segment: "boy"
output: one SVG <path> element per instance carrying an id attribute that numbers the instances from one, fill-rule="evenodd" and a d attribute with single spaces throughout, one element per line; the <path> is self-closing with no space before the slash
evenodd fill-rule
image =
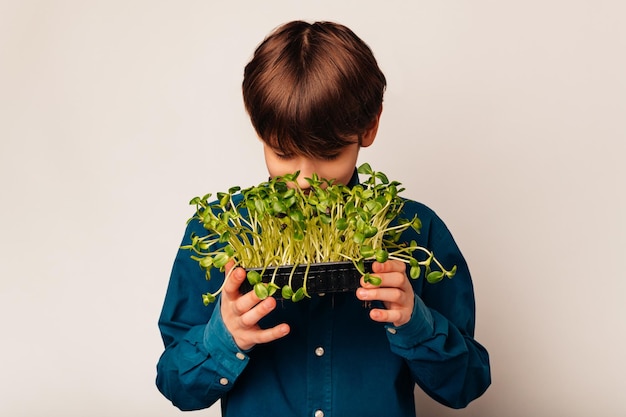
<path id="1" fill-rule="evenodd" d="M 420 235 L 407 230 L 402 238 L 430 248 L 445 265 L 458 265 L 455 277 L 435 285 L 407 278 L 406 264 L 394 260 L 373 264 L 373 272 L 383 280 L 379 287 L 364 283 L 355 293 L 315 296 L 297 303 L 285 302 L 279 306 L 273 297 L 260 301 L 252 291 L 242 296 L 238 290 L 246 275 L 241 267 L 234 270 L 217 302 L 205 308 L 200 295 L 221 286 L 224 276 L 215 276 L 208 282 L 187 251 L 178 251 L 159 324 L 166 349 L 158 363 L 157 386 L 181 410 L 203 409 L 221 398 L 223 416 L 415 416 L 413 392 L 416 383 L 433 398 L 451 407 L 461 408 L 482 394 L 490 384 L 490 369 L 487 351 L 473 339 L 475 311 L 473 289 L 467 265 L 444 223 L 424 205 L 408 200 L 403 211 L 409 219 L 417 212 L 423 225 Z M 368 46 L 345 26 L 327 22 L 308 23 L 295 20 L 278 28 L 260 44 L 244 72 L 243 91 L 245 106 L 264 147 L 265 162 L 271 177 L 300 171 L 300 187 L 308 188 L 305 178 L 315 174 L 350 186 L 359 182 L 355 169 L 359 148 L 371 145 L 376 137 L 386 82 Z M 182 244 L 188 244 L 192 232 L 203 234 L 202 226 L 194 221 L 188 227 Z M 363 302 L 373 302 L 378 308 L 366 309 Z"/>

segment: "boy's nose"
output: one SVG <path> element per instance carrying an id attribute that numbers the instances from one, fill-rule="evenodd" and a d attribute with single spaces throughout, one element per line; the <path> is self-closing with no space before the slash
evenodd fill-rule
<path id="1" fill-rule="evenodd" d="M 301 189 L 306 190 L 310 189 L 310 185 L 306 178 L 311 178 L 316 169 L 315 164 L 311 161 L 304 158 L 300 164 L 299 169 L 300 173 L 297 179 L 298 184 Z"/>
<path id="2" fill-rule="evenodd" d="M 303 190 L 307 190 L 311 187 L 309 183 L 305 178 L 310 178 L 312 174 L 308 173 L 310 174 L 303 173 L 301 170 L 300 174 L 297 179 L 298 186 Z"/>

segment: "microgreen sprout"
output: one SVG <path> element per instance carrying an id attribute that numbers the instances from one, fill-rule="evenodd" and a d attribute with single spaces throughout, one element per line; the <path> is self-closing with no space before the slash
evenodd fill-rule
<path id="1" fill-rule="evenodd" d="M 210 279 L 213 267 L 223 271 L 231 258 L 237 267 L 262 269 L 248 271 L 247 278 L 259 298 L 266 298 L 279 291 L 283 298 L 298 301 L 309 296 L 306 289 L 306 275 L 302 288 L 292 288 L 291 280 L 281 288 L 275 284 L 275 268 L 268 283 L 261 280 L 267 268 L 292 265 L 291 275 L 298 265 L 307 265 L 307 272 L 312 263 L 351 261 L 366 281 L 374 285 L 380 285 L 380 278 L 365 271 L 363 261 L 372 259 L 382 263 L 392 258 L 409 264 L 409 276 L 415 280 L 423 274 L 430 284 L 455 275 L 456 266 L 448 270 L 436 259 L 433 252 L 413 241 L 409 243 L 399 241 L 403 232 L 410 228 L 419 233 L 422 221 L 416 216 L 410 219 L 401 218 L 404 200 L 399 194 L 404 190 L 399 182 L 389 180 L 384 173 L 374 171 L 366 162 L 358 168 L 358 173 L 369 176 L 363 183 L 350 187 L 313 175 L 306 180 L 311 188 L 306 191 L 298 186 L 299 172 L 273 178 L 256 186 L 245 189 L 233 187 L 226 192 L 219 192 L 213 200 L 211 194 L 193 198 L 189 203 L 197 208 L 191 220 L 201 221 L 208 234 L 201 236 L 195 234 L 191 235 L 191 243 L 181 247 L 193 252 L 192 257 L 205 272 L 206 280 Z M 223 286 L 215 292 L 202 295 L 205 304 L 213 302 Z"/>

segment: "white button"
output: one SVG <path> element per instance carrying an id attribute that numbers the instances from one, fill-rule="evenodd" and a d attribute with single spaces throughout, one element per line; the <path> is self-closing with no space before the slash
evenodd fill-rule
<path id="1" fill-rule="evenodd" d="M 388 328 L 388 332 L 391 334 L 396 334 L 397 332 L 398 331 L 394 328 Z"/>
<path id="2" fill-rule="evenodd" d="M 229 381 L 227 378 L 224 377 L 219 380 L 219 383 L 224 386 L 228 385 Z"/>
<path id="3" fill-rule="evenodd" d="M 246 359 L 245 358 L 245 355 L 241 352 L 237 352 L 236 355 L 237 359 L 242 360 Z"/>
<path id="4" fill-rule="evenodd" d="M 315 417 L 324 417 L 324 412 L 321 410 L 316 410 L 314 414 Z"/>
<path id="5" fill-rule="evenodd" d="M 325 352 L 323 347 L 317 347 L 315 350 L 315 355 L 319 357 L 323 356 Z"/>

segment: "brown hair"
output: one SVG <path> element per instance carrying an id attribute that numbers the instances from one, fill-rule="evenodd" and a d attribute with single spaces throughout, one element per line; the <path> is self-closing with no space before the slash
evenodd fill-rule
<path id="1" fill-rule="evenodd" d="M 330 22 L 316 22 L 311 24 L 303 21 L 293 21 L 278 27 L 258 46 L 251 61 L 245 67 L 243 85 L 244 104 L 259 137 L 269 145 L 286 153 L 322 157 L 355 142 L 375 121 L 381 108 L 386 84 L 386 80 L 369 47 L 346 26 Z"/>

